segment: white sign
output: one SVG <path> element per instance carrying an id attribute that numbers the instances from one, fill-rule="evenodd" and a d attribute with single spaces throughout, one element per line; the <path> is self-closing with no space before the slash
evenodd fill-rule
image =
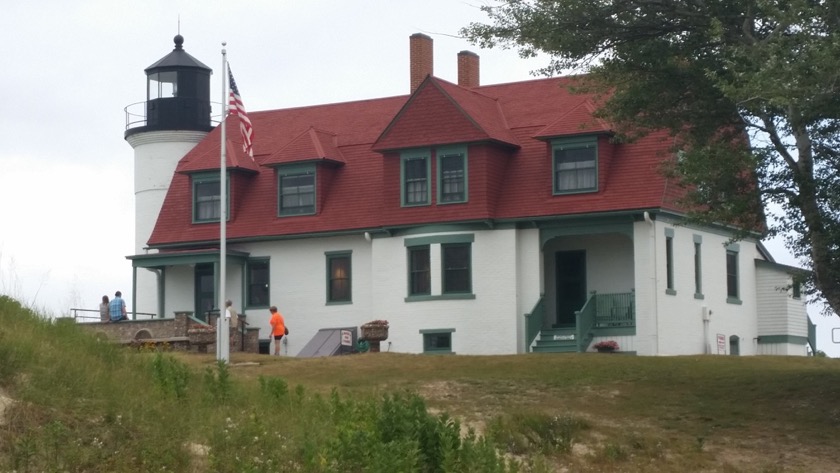
<path id="1" fill-rule="evenodd" d="M 718 354 L 725 354 L 726 352 L 726 338 L 724 334 L 717 334 L 717 342 Z"/>
<path id="2" fill-rule="evenodd" d="M 840 327 L 836 327 L 832 329 L 832 342 L 838 344 L 840 344 Z"/>
<path id="3" fill-rule="evenodd" d="M 348 330 L 341 330 L 341 345 L 344 346 L 352 346 L 352 332 Z"/>

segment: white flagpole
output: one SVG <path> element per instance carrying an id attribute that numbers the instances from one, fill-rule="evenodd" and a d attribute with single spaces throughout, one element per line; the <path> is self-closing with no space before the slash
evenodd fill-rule
<path id="1" fill-rule="evenodd" d="M 218 303 L 219 313 L 216 330 L 217 334 L 217 360 L 228 363 L 230 358 L 229 351 L 229 323 L 226 317 L 226 246 L 227 192 L 226 149 L 226 120 L 228 113 L 228 94 L 227 79 L 226 42 L 222 42 L 222 103 L 223 111 L 221 121 L 220 182 L 220 265 Z"/>

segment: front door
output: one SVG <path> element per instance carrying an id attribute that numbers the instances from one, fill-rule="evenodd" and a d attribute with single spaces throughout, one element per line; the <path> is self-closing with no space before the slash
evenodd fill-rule
<path id="1" fill-rule="evenodd" d="M 207 322 L 207 312 L 213 309 L 215 305 L 215 284 L 214 267 L 212 263 L 204 263 L 195 265 L 195 291 L 196 317 Z"/>
<path id="2" fill-rule="evenodd" d="M 580 311 L 586 300 L 585 250 L 578 251 L 560 251 L 555 254 L 556 282 L 556 306 L 557 310 L 555 327 L 574 327 L 576 323 L 575 311 Z"/>

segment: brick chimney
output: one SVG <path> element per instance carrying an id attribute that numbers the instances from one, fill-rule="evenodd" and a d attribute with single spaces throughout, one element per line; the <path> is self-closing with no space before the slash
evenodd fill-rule
<path id="1" fill-rule="evenodd" d="M 410 91 L 413 93 L 422 82 L 426 76 L 434 73 L 433 68 L 433 41 L 431 37 L 421 33 L 416 33 L 410 36 L 410 77 L 411 87 Z"/>
<path id="2" fill-rule="evenodd" d="M 462 51 L 458 53 L 458 85 L 470 88 L 478 87 L 480 84 L 480 79 L 479 56 L 473 52 L 467 51 Z"/>

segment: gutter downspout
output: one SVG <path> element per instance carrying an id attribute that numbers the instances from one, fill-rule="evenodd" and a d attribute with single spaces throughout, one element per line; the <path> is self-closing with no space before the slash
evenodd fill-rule
<path id="1" fill-rule="evenodd" d="M 656 240 L 655 224 L 648 211 L 644 211 L 644 221 L 649 224 L 650 228 L 649 239 L 649 245 L 653 262 L 653 266 L 651 274 L 651 279 L 653 303 L 653 315 L 655 332 L 654 341 L 654 355 L 659 355 L 659 343 L 658 334 L 659 330 L 658 321 L 658 297 L 657 278 L 658 264 Z"/>

